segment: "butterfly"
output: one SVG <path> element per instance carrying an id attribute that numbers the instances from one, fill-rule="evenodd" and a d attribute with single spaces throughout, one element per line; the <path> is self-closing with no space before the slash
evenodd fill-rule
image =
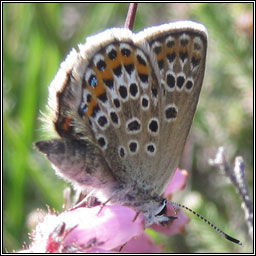
<path id="1" fill-rule="evenodd" d="M 102 202 L 107 201 L 112 204 L 119 204 L 132 207 L 143 214 L 147 226 L 156 223 L 164 224 L 173 218 L 165 215 L 166 201 L 162 195 L 173 173 L 178 166 L 196 109 L 204 77 L 207 46 L 207 29 L 201 24 L 190 21 L 181 21 L 151 27 L 137 33 L 132 33 L 129 29 L 121 28 L 112 28 L 87 38 L 85 43 L 78 46 L 79 50 L 73 49 L 61 64 L 60 68 L 50 86 L 48 104 L 51 123 L 59 138 L 44 141 L 40 141 L 35 144 L 39 151 L 45 154 L 53 165 L 57 174 L 74 185 L 93 195 Z"/>

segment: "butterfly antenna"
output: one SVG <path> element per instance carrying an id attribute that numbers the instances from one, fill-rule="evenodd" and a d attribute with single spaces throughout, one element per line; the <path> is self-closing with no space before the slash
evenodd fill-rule
<path id="1" fill-rule="evenodd" d="M 238 240 L 228 235 L 217 227 L 211 223 L 206 219 L 191 209 L 186 206 L 183 205 L 178 203 L 172 202 L 170 203 L 174 206 L 178 206 L 177 207 L 185 209 L 190 212 L 197 216 L 197 217 L 205 222 L 209 225 L 222 236 L 228 240 L 237 244 L 242 245 L 242 243 Z"/>

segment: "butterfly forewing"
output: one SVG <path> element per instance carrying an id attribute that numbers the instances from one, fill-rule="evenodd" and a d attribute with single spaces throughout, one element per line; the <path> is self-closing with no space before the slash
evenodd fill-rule
<path id="1" fill-rule="evenodd" d="M 141 43 L 146 49 L 144 39 L 149 45 L 149 54 L 152 66 L 156 76 L 158 78 L 157 89 L 154 89 L 154 83 L 150 89 L 158 92 L 157 104 L 158 104 L 157 113 L 152 112 L 152 116 L 157 116 L 159 123 L 158 149 L 151 172 L 154 174 L 153 178 L 159 193 L 164 188 L 169 179 L 172 172 L 178 165 L 184 146 L 195 112 L 203 80 L 205 68 L 205 64 L 207 45 L 207 33 L 205 29 L 202 25 L 190 22 L 180 23 L 178 22 L 147 29 L 136 36 Z"/>

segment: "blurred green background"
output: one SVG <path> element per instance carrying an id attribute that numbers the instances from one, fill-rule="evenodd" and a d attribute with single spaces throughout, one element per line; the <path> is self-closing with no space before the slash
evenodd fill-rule
<path id="1" fill-rule="evenodd" d="M 239 196 L 227 178 L 219 170 L 208 165 L 208 159 L 214 157 L 219 146 L 225 146 L 228 161 L 232 163 L 236 155 L 242 155 L 245 161 L 245 173 L 252 197 L 253 175 L 253 4 L 241 3 L 199 3 L 195 4 L 185 3 L 146 3 L 139 4 L 133 30 L 138 31 L 145 27 L 167 22 L 185 19 L 191 19 L 202 23 L 208 28 L 209 40 L 206 73 L 197 111 L 185 150 L 182 166 L 189 171 L 188 183 L 184 191 L 178 193 L 174 199 L 189 206 L 225 231 L 243 242 L 243 247 L 233 244 L 224 239 L 203 222 L 188 214 L 191 222 L 186 225 L 185 232 L 181 235 L 166 237 L 153 232 L 152 235 L 158 243 L 165 243 L 167 252 L 183 253 L 200 252 L 208 253 L 252 252 L 252 243 L 249 237 Z M 40 120 L 40 111 L 45 112 L 49 84 L 58 69 L 59 64 L 70 50 L 84 40 L 86 36 L 112 26 L 123 26 L 125 20 L 128 4 L 124 3 L 67 3 L 63 4 L 53 3 L 3 3 L 3 10 L 3 157 L 3 250 L 12 251 L 22 248 L 24 243 L 29 244 L 28 234 L 33 224 L 33 214 L 38 208 L 46 210 L 46 204 L 60 212 L 63 201 L 62 192 L 67 184 L 56 177 L 47 160 L 33 149 L 32 142 L 49 138 Z"/>

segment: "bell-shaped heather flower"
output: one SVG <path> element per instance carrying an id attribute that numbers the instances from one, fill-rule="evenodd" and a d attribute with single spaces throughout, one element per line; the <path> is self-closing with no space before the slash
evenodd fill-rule
<path id="1" fill-rule="evenodd" d="M 106 205 L 102 206 L 96 206 L 91 208 L 85 207 L 79 207 L 68 210 L 58 215 L 51 214 L 47 214 L 42 222 L 38 224 L 34 232 L 33 241 L 29 249 L 21 252 L 46 253 L 69 253 L 76 252 L 99 253 L 113 252 L 136 253 L 160 253 L 162 248 L 154 243 L 151 237 L 144 232 L 145 227 L 142 214 L 138 214 L 134 209 L 125 206 L 115 205 Z M 169 203 L 167 206 L 167 215 L 177 217 L 177 219 L 171 221 L 165 226 L 154 224 L 149 227 L 159 232 L 169 235 L 180 233 L 183 229 L 188 220 L 180 210 L 177 214 Z M 187 175 L 187 173 L 177 169 L 164 194 L 167 198 L 174 191 L 184 188 Z"/>

